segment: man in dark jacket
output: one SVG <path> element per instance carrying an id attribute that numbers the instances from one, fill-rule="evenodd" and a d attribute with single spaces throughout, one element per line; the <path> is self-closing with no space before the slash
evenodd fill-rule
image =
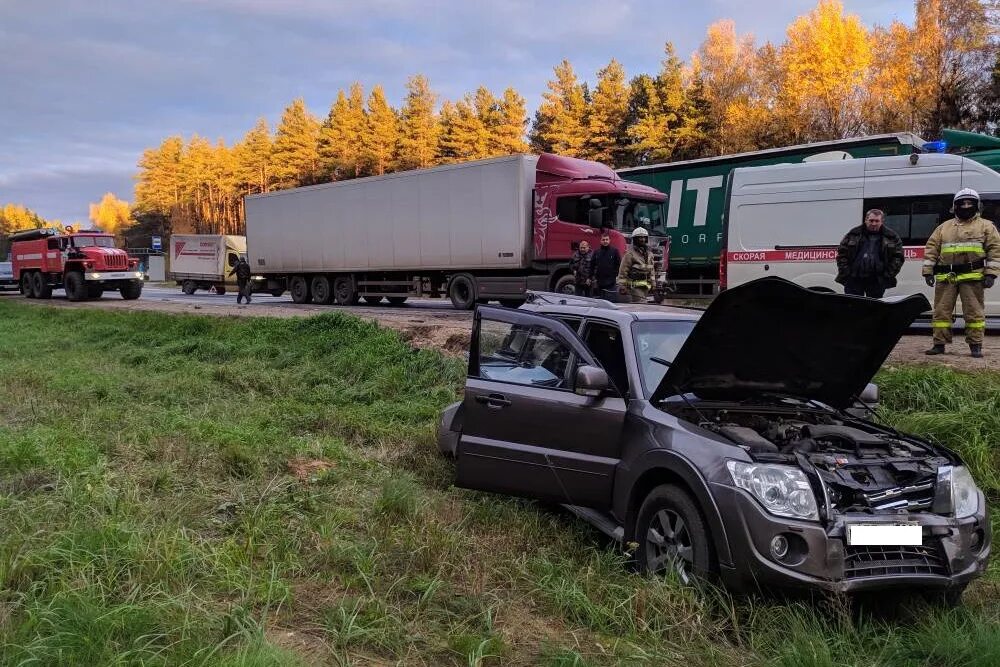
<path id="1" fill-rule="evenodd" d="M 593 284 L 594 256 L 590 249 L 590 245 L 588 241 L 584 240 L 579 243 L 579 249 L 573 254 L 570 265 L 571 270 L 573 271 L 575 283 L 575 294 L 583 296 L 591 296 Z"/>
<path id="2" fill-rule="evenodd" d="M 237 302 L 239 305 L 244 297 L 246 299 L 247 304 L 251 303 L 251 294 L 249 285 L 251 274 L 251 269 L 245 257 L 241 256 L 235 266 L 229 274 L 231 276 L 235 274 L 238 286 L 238 293 Z"/>
<path id="3" fill-rule="evenodd" d="M 606 232 L 601 235 L 600 247 L 594 252 L 594 281 L 596 285 L 596 296 L 612 301 L 617 301 L 617 287 L 616 283 L 621 261 L 621 257 L 617 249 L 610 245 L 610 235 Z"/>
<path id="4" fill-rule="evenodd" d="M 864 223 L 850 230 L 840 243 L 837 253 L 837 282 L 845 286 L 845 294 L 878 298 L 882 297 L 886 289 L 897 286 L 896 278 L 904 262 L 904 250 L 902 241 L 897 233 L 884 225 L 885 214 L 880 209 L 871 209 L 866 213 Z"/>

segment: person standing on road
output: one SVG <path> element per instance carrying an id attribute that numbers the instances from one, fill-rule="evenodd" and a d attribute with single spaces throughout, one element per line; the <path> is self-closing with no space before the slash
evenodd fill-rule
<path id="1" fill-rule="evenodd" d="M 594 280 L 596 291 L 595 295 L 613 302 L 617 301 L 617 294 L 616 283 L 621 261 L 621 257 L 617 249 L 611 246 L 610 234 L 604 231 L 600 240 L 600 247 L 594 252 Z"/>
<path id="2" fill-rule="evenodd" d="M 904 263 L 904 250 L 902 240 L 896 232 L 884 225 L 885 214 L 880 209 L 871 209 L 866 214 L 863 224 L 853 228 L 844 236 L 838 248 L 836 282 L 844 285 L 846 294 L 876 298 L 882 298 L 886 289 L 897 286 L 896 278 Z"/>
<path id="3" fill-rule="evenodd" d="M 952 211 L 955 217 L 940 224 L 931 235 L 926 244 L 922 272 L 927 285 L 935 287 L 932 321 L 933 346 L 925 352 L 929 355 L 944 354 L 946 344 L 952 343 L 953 314 L 957 299 L 961 297 L 966 339 L 972 357 L 982 357 L 982 346 L 985 330 L 984 288 L 992 288 L 1000 271 L 1000 233 L 992 222 L 981 217 L 981 200 L 976 190 L 964 188 L 954 196 Z"/>
<path id="4" fill-rule="evenodd" d="M 589 242 L 584 240 L 579 243 L 579 248 L 574 253 L 571 259 L 570 267 L 574 274 L 575 288 L 574 294 L 584 296 L 591 296 L 593 284 L 594 262 L 594 255 L 591 251 Z"/>
<path id="5" fill-rule="evenodd" d="M 632 244 L 625 254 L 621 262 L 617 279 L 620 295 L 628 295 L 631 303 L 645 303 L 653 283 L 655 270 L 655 260 L 652 252 L 648 245 L 648 231 L 643 227 L 639 226 L 631 234 Z"/>
<path id="6" fill-rule="evenodd" d="M 237 303 L 240 304 L 245 297 L 247 304 L 251 304 L 250 288 L 249 288 L 251 273 L 250 267 L 245 257 L 241 256 L 235 266 L 229 274 L 231 276 L 235 274 L 237 279 L 238 289 Z"/>

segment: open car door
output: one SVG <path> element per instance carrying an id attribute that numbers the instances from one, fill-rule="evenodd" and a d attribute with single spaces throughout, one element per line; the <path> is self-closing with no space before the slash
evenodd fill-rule
<path id="1" fill-rule="evenodd" d="M 525 311 L 479 306 L 475 315 L 464 401 L 461 434 L 457 449 L 457 486 L 602 509 L 610 507 L 613 476 L 620 457 L 620 437 L 625 417 L 626 401 L 616 393 L 596 359 L 571 329 L 556 319 Z M 594 384 L 607 387 L 597 392 Z"/>

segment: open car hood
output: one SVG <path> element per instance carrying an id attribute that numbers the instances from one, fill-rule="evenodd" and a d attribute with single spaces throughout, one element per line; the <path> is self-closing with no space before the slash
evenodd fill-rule
<path id="1" fill-rule="evenodd" d="M 765 277 L 722 292 L 705 311 L 667 370 L 651 399 L 658 400 L 677 394 L 692 393 L 703 399 L 742 400 L 763 393 L 777 393 L 819 401 L 837 408 L 849 407 L 870 381 L 915 317 L 931 308 L 923 294 L 881 300 L 812 291 L 778 277 Z"/>

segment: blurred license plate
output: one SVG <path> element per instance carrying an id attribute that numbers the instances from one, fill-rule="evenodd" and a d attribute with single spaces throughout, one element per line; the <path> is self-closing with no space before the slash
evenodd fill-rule
<path id="1" fill-rule="evenodd" d="M 848 544 L 852 546 L 917 546 L 922 545 L 922 527 L 916 524 L 896 525 L 886 525 L 848 525 Z"/>

